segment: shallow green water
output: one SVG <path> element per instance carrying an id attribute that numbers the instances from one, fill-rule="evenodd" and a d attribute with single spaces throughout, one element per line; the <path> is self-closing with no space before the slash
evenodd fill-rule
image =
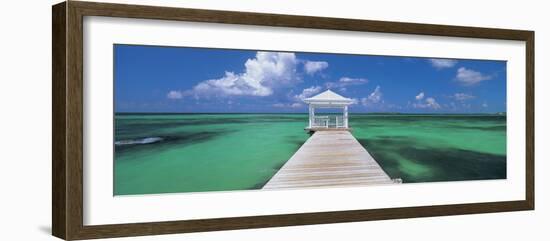
<path id="1" fill-rule="evenodd" d="M 299 114 L 117 114 L 115 118 L 115 160 L 114 179 L 115 195 L 237 190 L 261 188 L 310 136 L 303 131 L 308 115 Z M 408 115 L 350 115 L 350 124 L 353 129 L 353 134 L 369 151 L 392 178 L 401 178 L 405 183 L 439 181 L 494 179 L 506 178 L 506 116 Z"/>

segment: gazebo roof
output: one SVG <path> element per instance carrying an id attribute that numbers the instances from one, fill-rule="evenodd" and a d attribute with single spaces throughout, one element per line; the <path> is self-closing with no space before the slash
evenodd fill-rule
<path id="1" fill-rule="evenodd" d="M 344 97 L 330 90 L 326 90 L 326 91 L 312 97 L 304 99 L 304 102 L 311 104 L 332 105 L 348 105 L 353 103 L 353 100 L 349 98 Z"/>

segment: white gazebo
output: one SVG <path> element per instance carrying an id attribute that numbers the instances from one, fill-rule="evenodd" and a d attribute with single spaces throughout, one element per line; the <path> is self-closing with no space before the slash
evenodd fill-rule
<path id="1" fill-rule="evenodd" d="M 348 120 L 348 105 L 354 103 L 352 99 L 341 96 L 330 90 L 328 90 L 315 96 L 303 100 L 305 103 L 309 104 L 309 124 L 306 130 L 336 129 L 349 129 Z M 323 115 L 315 116 L 315 109 L 323 108 L 342 109 L 342 116 L 328 115 Z"/>

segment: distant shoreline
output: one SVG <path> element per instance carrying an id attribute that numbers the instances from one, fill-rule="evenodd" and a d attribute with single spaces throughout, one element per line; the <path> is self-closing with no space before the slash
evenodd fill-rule
<path id="1" fill-rule="evenodd" d="M 217 112 L 163 112 L 115 112 L 115 115 L 226 115 L 230 114 L 235 115 L 282 115 L 280 114 L 289 115 L 307 115 L 307 113 L 281 112 L 278 113 L 276 112 Z M 370 112 L 368 113 L 350 113 L 350 115 L 385 115 L 418 116 L 504 116 L 508 115 L 504 112 L 492 113 L 404 113 L 382 112 Z M 340 113 L 333 113 L 321 113 L 324 114 L 341 114 Z"/>

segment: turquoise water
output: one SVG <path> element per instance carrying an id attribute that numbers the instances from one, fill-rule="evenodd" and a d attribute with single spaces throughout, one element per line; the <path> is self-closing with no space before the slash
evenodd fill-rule
<path id="1" fill-rule="evenodd" d="M 114 179 L 115 195 L 260 189 L 310 136 L 303 131 L 307 121 L 307 114 L 115 114 L 115 158 Z M 392 178 L 401 178 L 404 183 L 443 181 L 497 179 L 506 178 L 506 117 L 494 115 L 350 115 L 350 124 L 353 129 L 352 133 Z"/>

